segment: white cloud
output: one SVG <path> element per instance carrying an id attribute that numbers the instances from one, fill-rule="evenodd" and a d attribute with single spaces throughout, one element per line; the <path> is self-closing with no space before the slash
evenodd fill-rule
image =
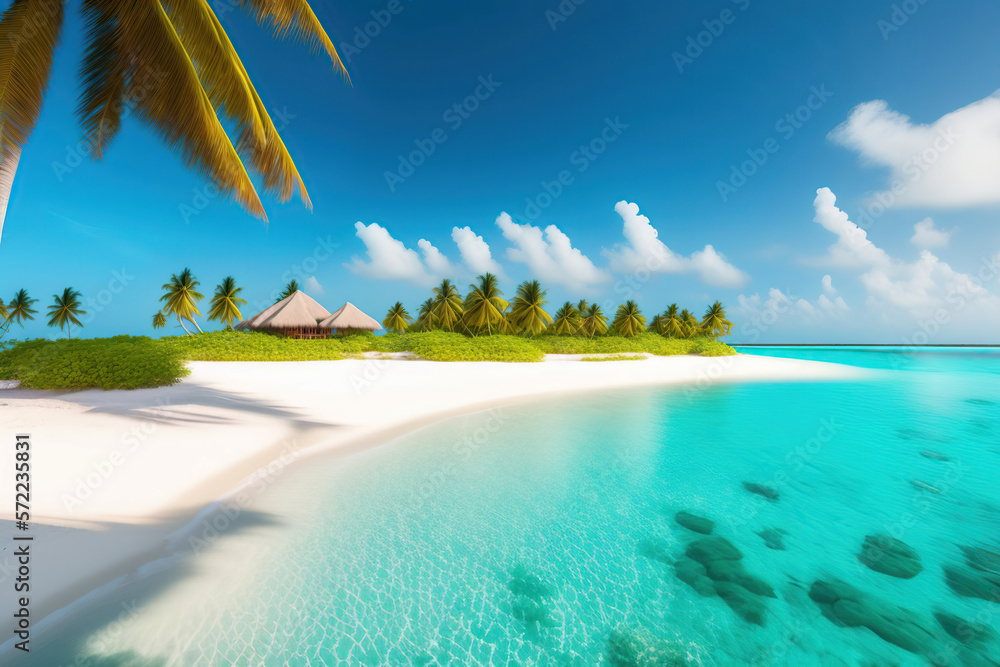
<path id="1" fill-rule="evenodd" d="M 677 254 L 659 239 L 659 232 L 646 216 L 640 214 L 638 204 L 621 201 L 615 205 L 615 210 L 623 220 L 623 234 L 627 244 L 617 244 L 611 249 L 601 251 L 608 258 L 611 269 L 623 273 L 632 273 L 641 269 L 656 273 L 675 273 L 696 272 L 703 282 L 714 286 L 737 287 L 744 285 L 749 278 L 747 274 L 730 263 L 711 244 L 687 257 Z"/>
<path id="2" fill-rule="evenodd" d="M 766 302 L 757 292 L 749 296 L 739 294 L 735 314 L 751 323 L 759 331 L 771 327 L 780 321 L 786 325 L 790 323 L 811 323 L 839 317 L 851 310 L 842 297 L 838 296 L 829 275 L 824 275 L 821 281 L 825 294 L 820 294 L 815 302 L 783 292 L 777 288 L 770 288 Z"/>
<path id="3" fill-rule="evenodd" d="M 463 262 L 473 273 L 479 275 L 489 272 L 501 277 L 505 276 L 502 269 L 492 257 L 490 247 L 481 236 L 475 234 L 469 226 L 462 228 L 454 227 L 452 231 L 452 238 L 459 250 Z"/>
<path id="4" fill-rule="evenodd" d="M 828 256 L 819 262 L 843 268 L 851 268 L 866 267 L 886 264 L 890 262 L 888 255 L 868 239 L 865 231 L 849 220 L 848 214 L 836 207 L 836 196 L 828 187 L 818 189 L 814 204 L 816 213 L 813 220 L 838 237 L 838 241 L 830 247 Z"/>
<path id="5" fill-rule="evenodd" d="M 367 225 L 358 221 L 355 225 L 357 237 L 361 239 L 366 247 L 367 262 L 363 257 L 357 255 L 351 256 L 351 262 L 343 264 L 352 272 L 364 277 L 382 280 L 405 280 L 421 285 L 433 284 L 438 279 L 452 275 L 455 268 L 445 255 L 436 247 L 425 239 L 419 239 L 417 245 L 421 252 L 406 247 L 404 243 L 394 238 L 387 229 L 375 223 Z"/>
<path id="6" fill-rule="evenodd" d="M 304 289 L 314 295 L 321 295 L 325 294 L 325 290 L 315 276 L 311 276 L 304 281 Z"/>
<path id="7" fill-rule="evenodd" d="M 820 188 L 815 203 L 817 221 L 838 237 L 838 242 L 830 248 L 829 262 L 842 267 L 864 269 L 859 279 L 868 295 L 867 302 L 869 308 L 883 316 L 894 313 L 918 320 L 936 315 L 937 309 L 963 307 L 967 302 L 987 300 L 995 307 L 1000 302 L 981 286 L 981 281 L 954 270 L 927 249 L 922 250 L 918 259 L 911 263 L 890 257 L 886 252 L 868 240 L 865 232 L 848 219 L 847 215 L 835 206 L 836 196 L 827 188 Z M 917 224 L 918 233 L 924 223 L 932 224 L 929 219 Z M 826 290 L 828 282 L 824 276 L 823 284 Z M 834 290 L 830 280 L 829 289 Z"/>
<path id="8" fill-rule="evenodd" d="M 946 231 L 935 229 L 933 219 L 929 217 L 917 223 L 914 227 L 914 234 L 909 241 L 914 244 L 922 248 L 944 247 L 948 245 L 952 231 Z"/>
<path id="9" fill-rule="evenodd" d="M 448 276 L 452 274 L 454 269 L 450 262 L 440 251 L 428 241 L 424 239 L 420 239 L 417 244 L 423 254 L 424 261 L 430 273 L 436 276 Z"/>
<path id="10" fill-rule="evenodd" d="M 716 251 L 712 245 L 706 245 L 703 250 L 694 252 L 691 257 L 691 263 L 703 282 L 710 285 L 724 287 L 739 287 L 745 284 L 749 278 L 746 273 L 726 261 L 725 257 Z"/>
<path id="11" fill-rule="evenodd" d="M 569 237 L 554 225 L 550 225 L 543 230 L 530 224 L 518 225 L 505 211 L 496 218 L 496 224 L 502 231 L 505 238 L 514 245 L 505 251 L 509 260 L 526 264 L 536 278 L 544 282 L 558 284 L 571 288 L 582 289 L 610 281 L 611 277 L 607 271 L 597 268 L 590 259 L 572 245 Z"/>
<path id="12" fill-rule="evenodd" d="M 887 190 L 875 195 L 882 203 L 893 202 L 902 206 L 964 207 L 1000 203 L 1000 103 L 1000 90 L 991 96 L 949 113 L 930 124 L 914 124 L 909 117 L 890 109 L 885 101 L 877 100 L 856 106 L 847 120 L 830 133 L 830 140 L 859 153 L 865 162 L 890 169 L 890 180 Z"/>

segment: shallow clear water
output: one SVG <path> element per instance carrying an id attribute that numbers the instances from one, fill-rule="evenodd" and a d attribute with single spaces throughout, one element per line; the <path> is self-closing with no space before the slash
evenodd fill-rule
<path id="1" fill-rule="evenodd" d="M 182 568 L 168 570 L 86 617 L 36 660 L 60 665 L 85 657 L 93 664 L 318 665 L 597 665 L 609 657 L 609 638 L 617 629 L 655 646 L 665 641 L 694 665 L 927 665 L 928 655 L 947 656 L 949 665 L 991 665 L 1000 651 L 996 639 L 969 650 L 943 632 L 932 613 L 941 610 L 1000 628 L 1000 605 L 953 592 L 942 577 L 942 565 L 964 563 L 959 544 L 1000 550 L 1000 360 L 994 350 L 928 351 L 857 350 L 771 349 L 752 352 L 851 363 L 881 370 L 861 382 L 722 385 L 704 388 L 652 388 L 568 397 L 455 418 L 359 454 L 313 460 L 282 470 L 242 507 L 244 522 L 186 560 Z M 776 598 L 762 598 L 766 626 L 746 622 L 718 597 L 704 597 L 676 577 L 672 564 L 699 535 L 676 524 L 673 515 L 682 508 L 715 520 L 715 531 L 742 551 L 745 568 L 774 588 Z M 837 577 L 891 605 L 906 607 L 933 636 L 930 648 L 916 653 L 897 647 L 865 628 L 836 626 L 807 594 L 814 580 Z M 924 570 L 910 580 L 873 571 L 857 559 L 863 538 L 872 533 L 889 533 L 917 550 Z M 743 481 L 768 484 L 781 494 L 776 502 L 744 490 Z M 782 529 L 785 550 L 768 549 L 758 530 Z"/>

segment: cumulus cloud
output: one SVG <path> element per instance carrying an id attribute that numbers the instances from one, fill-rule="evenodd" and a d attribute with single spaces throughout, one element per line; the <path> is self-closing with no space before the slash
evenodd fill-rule
<path id="1" fill-rule="evenodd" d="M 420 239 L 417 244 L 423 254 L 424 261 L 430 273 L 437 276 L 446 276 L 451 274 L 454 270 L 449 260 L 440 251 L 428 241 L 424 239 Z"/>
<path id="2" fill-rule="evenodd" d="M 468 226 L 461 228 L 455 226 L 452 231 L 451 237 L 458 248 L 463 262 L 474 274 L 480 275 L 489 272 L 503 278 L 504 274 L 499 264 L 494 260 L 489 246 L 481 236 L 477 235 Z"/>
<path id="3" fill-rule="evenodd" d="M 387 229 L 375 223 L 367 225 L 361 222 L 356 222 L 356 236 L 365 244 L 367 260 L 355 254 L 344 266 L 354 273 L 364 277 L 382 280 L 404 280 L 423 285 L 431 284 L 438 278 L 449 275 L 453 269 L 449 260 L 434 246 L 423 238 L 417 242 L 422 253 L 407 247 L 400 241 L 391 236 Z"/>
<path id="4" fill-rule="evenodd" d="M 865 163 L 890 169 L 889 188 L 875 196 L 883 203 L 892 202 L 902 206 L 964 207 L 1000 203 L 1000 109 L 1000 90 L 991 96 L 949 113 L 930 124 L 915 124 L 908 116 L 890 109 L 886 101 L 876 100 L 859 105 L 852 111 L 847 120 L 829 134 L 831 141 L 858 152 Z"/>
<path id="5" fill-rule="evenodd" d="M 824 291 L 814 302 L 773 287 L 770 289 L 766 301 L 757 293 L 748 296 L 743 294 L 738 296 L 734 314 L 748 322 L 757 329 L 770 327 L 782 320 L 786 325 L 790 322 L 809 323 L 840 317 L 851 310 L 833 286 L 829 275 L 824 275 L 821 281 Z"/>
<path id="6" fill-rule="evenodd" d="M 304 287 L 306 291 L 316 295 L 321 295 L 325 294 L 325 290 L 315 276 L 311 276 L 304 281 Z"/>
<path id="7" fill-rule="evenodd" d="M 608 259 L 612 270 L 623 273 L 632 273 L 641 269 L 656 273 L 676 273 L 695 272 L 704 283 L 724 287 L 739 287 L 745 284 L 749 278 L 747 274 L 730 263 L 711 245 L 706 245 L 704 249 L 693 253 L 689 258 L 674 252 L 659 238 L 659 232 L 646 216 L 640 214 L 638 204 L 621 201 L 615 205 L 615 210 L 623 220 L 623 235 L 626 242 L 601 251 Z"/>
<path id="8" fill-rule="evenodd" d="M 908 262 L 893 258 L 869 240 L 864 232 L 848 219 L 847 215 L 835 206 L 836 197 L 828 188 L 821 188 L 815 201 L 816 221 L 838 237 L 838 242 L 830 248 L 830 260 L 839 266 L 864 269 L 859 279 L 868 295 L 867 304 L 873 310 L 883 315 L 893 311 L 919 320 L 936 314 L 935 310 L 945 307 L 956 309 L 970 302 L 981 302 L 996 309 L 1000 302 L 982 286 L 983 279 L 958 272 L 927 249 L 922 250 L 917 261 Z M 832 283 L 823 278 L 824 289 L 833 290 Z M 917 224 L 918 231 L 925 222 L 934 231 L 930 219 Z"/>
<path id="9" fill-rule="evenodd" d="M 927 248 L 944 247 L 948 245 L 952 231 L 946 231 L 935 229 L 933 219 L 929 217 L 917 223 L 914 227 L 914 234 L 910 239 L 913 244 L 923 248 Z"/>
<path id="10" fill-rule="evenodd" d="M 568 236 L 554 225 L 550 225 L 544 229 L 529 224 L 519 225 L 505 211 L 495 219 L 505 238 L 514 245 L 506 250 L 507 259 L 527 265 L 534 276 L 542 281 L 577 289 L 585 288 L 608 282 L 611 278 L 610 273 L 595 266 L 591 260 L 579 250 L 573 247 Z"/>
<path id="11" fill-rule="evenodd" d="M 849 216 L 836 206 L 836 196 L 828 187 L 818 189 L 814 202 L 815 214 L 814 221 L 838 237 L 838 241 L 829 248 L 828 256 L 819 262 L 842 268 L 866 267 L 889 264 L 889 256 L 868 239 L 865 231 L 849 220 Z"/>

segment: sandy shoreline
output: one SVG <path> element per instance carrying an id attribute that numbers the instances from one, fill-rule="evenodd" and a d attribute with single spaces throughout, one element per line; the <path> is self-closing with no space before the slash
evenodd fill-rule
<path id="1" fill-rule="evenodd" d="M 719 382 L 833 380 L 860 377 L 862 369 L 825 363 L 747 355 L 713 358 L 691 356 L 653 357 L 639 361 L 580 362 L 573 356 L 550 355 L 543 364 L 446 363 L 380 358 L 317 362 L 191 363 L 191 375 L 174 387 L 128 392 L 88 391 L 62 394 L 18 389 L 0 390 L 0 413 L 7 461 L 13 461 L 15 432 L 32 435 L 32 603 L 33 623 L 115 579 L 133 574 L 141 564 L 169 555 L 168 538 L 221 497 L 259 481 L 262 467 L 297 463 L 316 451 L 358 448 L 385 441 L 447 416 L 546 396 L 640 386 L 680 384 L 693 399 L 703 389 Z M 9 587 L 16 568 L 10 550 L 0 553 L 0 585 Z M 13 487 L 0 488 L 8 534 L 12 531 Z M 12 613 L 13 595 L 0 596 L 0 613 Z"/>

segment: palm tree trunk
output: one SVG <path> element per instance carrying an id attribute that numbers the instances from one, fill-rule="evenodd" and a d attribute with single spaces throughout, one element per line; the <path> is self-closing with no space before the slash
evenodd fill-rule
<path id="1" fill-rule="evenodd" d="M 17 147 L 11 147 L 8 156 L 0 162 L 0 237 L 1 237 L 13 183 L 21 154 L 21 149 Z"/>
<path id="2" fill-rule="evenodd" d="M 185 327 L 181 318 L 180 318 L 179 314 L 177 314 L 177 318 L 180 325 L 187 335 L 192 335 L 190 331 Z"/>
<path id="3" fill-rule="evenodd" d="M 191 322 L 195 325 L 199 332 L 200 333 L 204 333 L 198 324 L 193 318 L 189 318 Z"/>

